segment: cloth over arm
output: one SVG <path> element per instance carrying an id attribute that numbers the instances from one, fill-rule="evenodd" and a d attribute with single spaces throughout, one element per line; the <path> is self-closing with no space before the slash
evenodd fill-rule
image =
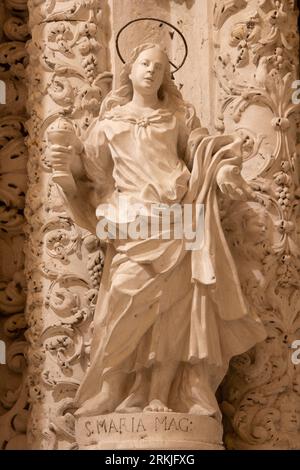
<path id="1" fill-rule="evenodd" d="M 104 130 L 103 122 L 97 118 L 90 126 L 83 137 L 83 150 L 80 156 L 81 162 L 81 172 L 76 174 L 72 174 L 76 187 L 76 191 L 69 193 L 62 188 L 60 190 L 62 196 L 66 202 L 68 211 L 75 222 L 81 227 L 86 229 L 92 233 L 96 233 L 96 227 L 97 223 L 96 212 L 97 205 L 105 201 L 108 196 L 114 191 L 114 181 L 112 175 L 113 163 L 108 144 Z"/>

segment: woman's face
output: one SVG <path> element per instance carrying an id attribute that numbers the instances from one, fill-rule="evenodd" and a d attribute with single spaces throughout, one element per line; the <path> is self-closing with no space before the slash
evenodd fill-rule
<path id="1" fill-rule="evenodd" d="M 132 66 L 131 74 L 129 76 L 132 82 L 133 89 L 144 95 L 153 95 L 157 96 L 157 92 L 162 84 L 165 71 L 167 58 L 165 54 L 157 47 L 150 48 L 152 49 L 147 49 L 141 52 Z"/>

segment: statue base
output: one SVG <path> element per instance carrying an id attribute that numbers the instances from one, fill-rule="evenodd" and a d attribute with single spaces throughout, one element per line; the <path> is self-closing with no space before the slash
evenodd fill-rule
<path id="1" fill-rule="evenodd" d="M 80 450 L 137 450 L 141 449 L 148 450 L 223 450 L 222 436 L 223 432 L 221 424 L 211 417 L 192 415 L 181 413 L 164 413 L 149 412 L 143 413 L 125 414 L 117 413 L 88 417 L 81 417 L 76 419 L 75 430 L 77 443 Z"/>

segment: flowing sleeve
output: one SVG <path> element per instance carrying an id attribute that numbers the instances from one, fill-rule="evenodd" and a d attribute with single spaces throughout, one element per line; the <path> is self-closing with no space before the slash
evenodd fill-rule
<path id="1" fill-rule="evenodd" d="M 97 205 L 104 201 L 114 191 L 114 181 L 112 175 L 113 164 L 105 132 L 105 123 L 97 118 L 88 129 L 86 133 L 82 136 L 83 150 L 80 156 L 81 164 L 81 171 L 73 175 L 76 186 L 76 191 L 71 193 L 65 192 L 62 187 L 59 190 L 66 204 L 67 211 L 76 224 L 92 233 L 96 234 L 96 227 L 97 223 L 96 212 Z"/>
<path id="2" fill-rule="evenodd" d="M 195 114 L 194 108 L 190 105 L 186 112 L 185 116 L 178 116 L 179 129 L 178 138 L 178 152 L 179 156 L 183 159 L 187 166 L 190 170 L 192 169 L 195 150 L 203 138 L 208 135 L 208 130 L 202 127 L 199 118 Z"/>
<path id="3" fill-rule="evenodd" d="M 96 119 L 90 126 L 84 138 L 84 150 L 82 156 L 82 160 L 85 176 L 87 181 L 86 185 L 89 189 L 89 199 L 95 210 L 99 203 L 104 202 L 106 198 L 110 196 L 114 190 L 114 180 L 112 175 L 113 169 L 113 162 L 109 148 L 105 130 L 105 120 Z"/>
<path id="4" fill-rule="evenodd" d="M 209 289 L 218 310 L 219 316 L 225 320 L 234 320 L 246 316 L 248 312 L 241 288 L 238 273 L 222 227 L 218 205 L 216 176 L 221 169 L 226 166 L 234 167 L 240 165 L 241 159 L 241 148 L 240 139 L 233 135 L 219 135 L 205 137 L 196 147 L 194 153 L 194 164 L 189 183 L 189 190 L 184 203 L 195 203 L 204 207 L 204 219 L 203 224 L 198 225 L 199 221 L 195 224 L 203 230 L 203 243 L 192 251 L 192 280 Z"/>

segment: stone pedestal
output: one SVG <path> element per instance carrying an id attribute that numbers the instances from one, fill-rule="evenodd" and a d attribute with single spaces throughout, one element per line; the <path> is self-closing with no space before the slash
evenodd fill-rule
<path id="1" fill-rule="evenodd" d="M 217 421 L 210 417 L 190 415 L 182 413 L 154 413 L 145 413 L 125 414 L 117 413 L 88 417 L 82 417 L 77 420 L 75 428 L 76 434 L 76 440 L 80 450 L 132 450 L 136 449 L 151 450 L 223 450 L 222 437 L 222 427 Z"/>

